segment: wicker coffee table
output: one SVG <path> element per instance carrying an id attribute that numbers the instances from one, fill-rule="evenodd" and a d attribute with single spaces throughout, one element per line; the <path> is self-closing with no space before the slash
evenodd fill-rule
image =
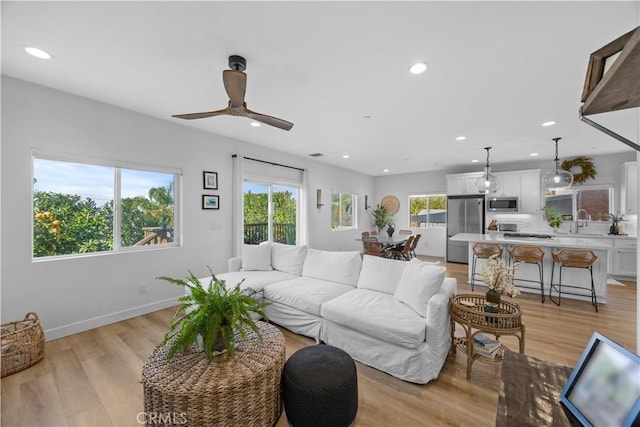
<path id="1" fill-rule="evenodd" d="M 493 359 L 474 353 L 473 344 L 474 336 L 479 333 L 487 333 L 498 338 L 503 335 L 515 335 L 519 342 L 519 352 L 524 354 L 525 338 L 525 328 L 521 321 L 521 312 L 518 305 L 503 301 L 496 307 L 492 307 L 492 312 L 485 311 L 486 301 L 485 296 L 480 294 L 460 294 L 451 296 L 450 303 L 451 331 L 452 344 L 451 353 L 456 354 L 456 347 L 467 354 L 467 379 L 470 379 L 472 365 L 475 360 L 492 363 L 501 363 L 504 352 L 509 350 L 506 346 L 501 345 Z M 465 337 L 455 337 L 455 323 L 460 324 L 465 332 Z"/>
<path id="2" fill-rule="evenodd" d="M 257 322 L 263 342 L 252 331 L 248 331 L 246 339 L 238 340 L 234 356 L 228 362 L 225 355 L 220 355 L 209 361 L 204 353 L 195 347 L 167 361 L 168 346 L 158 346 L 144 365 L 142 374 L 145 420 L 148 425 L 223 426 L 273 426 L 278 420 L 282 411 L 281 390 L 281 375 L 285 360 L 284 336 L 277 328 L 264 322 Z"/>

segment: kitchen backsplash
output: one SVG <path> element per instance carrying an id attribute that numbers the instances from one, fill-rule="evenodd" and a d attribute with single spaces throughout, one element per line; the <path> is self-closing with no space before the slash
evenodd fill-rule
<path id="1" fill-rule="evenodd" d="M 541 214 L 525 214 L 493 213 L 487 213 L 486 222 L 487 226 L 494 219 L 500 224 L 517 224 L 517 232 L 546 233 L 551 233 L 554 231 L 543 218 Z M 587 234 L 608 234 L 611 224 L 611 222 L 589 221 L 587 227 L 580 227 L 580 233 Z M 630 236 L 637 236 L 637 215 L 628 215 L 623 222 L 623 226 L 626 234 Z M 559 229 L 560 233 L 569 233 L 574 227 L 573 222 L 563 222 Z"/>

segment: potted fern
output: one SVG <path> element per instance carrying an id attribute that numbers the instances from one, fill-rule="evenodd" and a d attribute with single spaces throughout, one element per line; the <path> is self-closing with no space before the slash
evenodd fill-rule
<path id="1" fill-rule="evenodd" d="M 212 279 L 207 287 L 202 286 L 200 280 L 190 271 L 186 280 L 167 277 L 158 277 L 158 279 L 165 280 L 190 290 L 190 294 L 179 297 L 180 306 L 170 322 L 170 329 L 164 337 L 163 344 L 169 343 L 168 358 L 172 358 L 191 347 L 195 343 L 202 343 L 202 347 L 208 359 L 212 360 L 215 355 L 226 352 L 226 358 L 230 359 L 234 355 L 236 334 L 245 339 L 247 328 L 254 332 L 262 339 L 258 328 L 250 313 L 255 313 L 263 318 L 267 318 L 261 310 L 269 303 L 256 300 L 245 290 L 241 290 L 240 283 L 231 289 L 227 289 L 225 281 L 217 279 L 215 275 L 211 273 Z"/>

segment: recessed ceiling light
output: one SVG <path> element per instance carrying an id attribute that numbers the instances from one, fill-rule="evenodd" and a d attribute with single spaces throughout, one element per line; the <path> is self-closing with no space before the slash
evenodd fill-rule
<path id="1" fill-rule="evenodd" d="M 544 127 L 547 127 L 555 125 L 557 123 L 554 121 L 549 121 L 542 123 L 543 128 Z"/>
<path id="2" fill-rule="evenodd" d="M 539 156 L 539 153 L 535 152 L 533 153 L 528 154 L 532 157 Z"/>
<path id="3" fill-rule="evenodd" d="M 342 157 L 344 159 L 348 159 L 350 156 L 347 154 L 343 154 Z"/>
<path id="4" fill-rule="evenodd" d="M 383 172 L 385 173 L 389 172 L 389 169 L 384 169 Z"/>
<path id="5" fill-rule="evenodd" d="M 41 49 L 34 47 L 30 46 L 26 46 L 25 45 L 24 50 L 31 55 L 41 59 L 50 59 L 52 56 L 48 53 Z"/>
<path id="6" fill-rule="evenodd" d="M 480 161 L 478 159 L 474 159 L 470 161 L 473 163 L 476 163 Z"/>
<path id="7" fill-rule="evenodd" d="M 462 141 L 466 139 L 466 136 L 459 136 L 457 137 L 456 138 L 457 141 Z"/>
<path id="8" fill-rule="evenodd" d="M 370 115 L 366 115 L 362 117 L 365 119 L 371 119 L 371 116 Z"/>
<path id="9" fill-rule="evenodd" d="M 253 127 L 259 127 L 261 124 L 258 122 L 253 121 L 249 124 Z"/>
<path id="10" fill-rule="evenodd" d="M 413 74 L 421 74 L 425 72 L 427 68 L 427 64 L 422 62 L 414 64 L 410 68 L 410 72 Z"/>

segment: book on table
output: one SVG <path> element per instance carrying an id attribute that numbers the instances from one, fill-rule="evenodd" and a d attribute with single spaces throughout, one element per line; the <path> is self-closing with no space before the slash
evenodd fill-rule
<path id="1" fill-rule="evenodd" d="M 488 352 L 492 352 L 499 348 L 501 344 L 499 340 L 491 338 L 485 334 L 477 333 L 474 337 L 474 347 L 478 346 L 487 351 Z"/>
<path id="2" fill-rule="evenodd" d="M 494 349 L 494 350 L 490 351 L 481 345 L 475 344 L 474 347 L 474 353 L 489 359 L 494 359 L 496 355 L 498 352 L 499 346 Z"/>

